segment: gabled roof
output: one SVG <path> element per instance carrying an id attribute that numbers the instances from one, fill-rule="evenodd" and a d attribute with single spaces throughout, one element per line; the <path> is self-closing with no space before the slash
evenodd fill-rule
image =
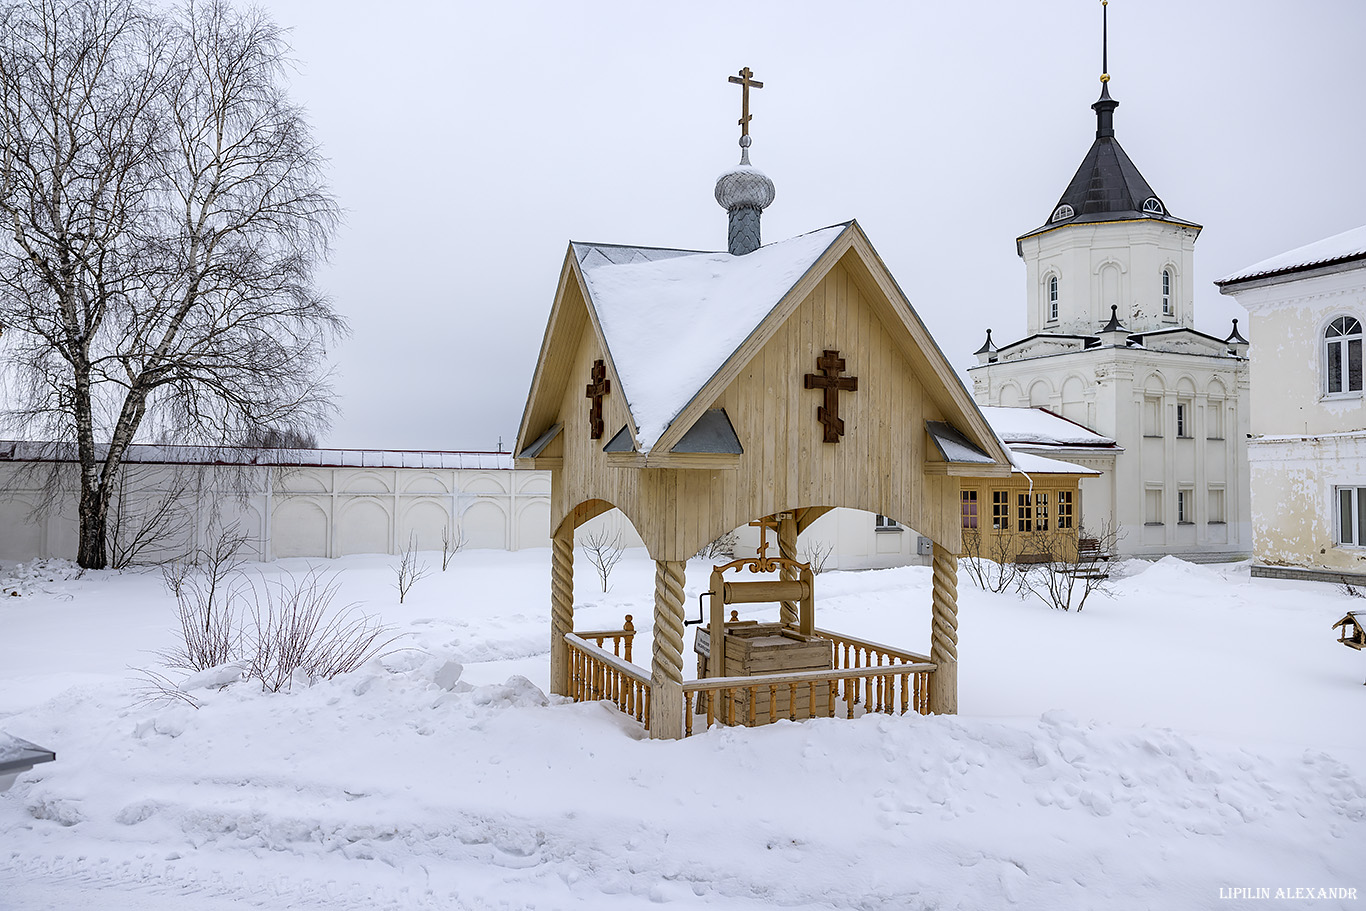
<path id="1" fill-rule="evenodd" d="M 745 449 L 724 414 L 707 415 L 718 397 L 830 270 L 841 263 L 872 302 L 944 418 L 981 446 L 990 463 L 1004 469 L 1009 459 L 955 372 L 856 222 L 848 222 L 761 247 L 747 255 L 571 242 L 517 439 L 524 448 L 556 421 L 577 338 L 589 331 L 597 338 L 614 394 L 619 394 L 631 419 L 603 448 L 610 454 L 636 453 L 644 459 L 636 467 L 663 467 L 675 455 L 732 456 Z"/>
<path id="2" fill-rule="evenodd" d="M 620 391 L 634 420 L 636 449 L 647 454 L 683 408 L 848 226 L 839 225 L 761 247 L 746 255 L 577 243 L 570 244 L 620 385 Z M 660 338 L 667 326 L 668 339 Z"/>
<path id="3" fill-rule="evenodd" d="M 1214 282 L 1219 288 L 1250 280 L 1292 274 L 1330 265 L 1354 263 L 1366 265 L 1366 226 L 1362 226 L 1260 261 Z"/>

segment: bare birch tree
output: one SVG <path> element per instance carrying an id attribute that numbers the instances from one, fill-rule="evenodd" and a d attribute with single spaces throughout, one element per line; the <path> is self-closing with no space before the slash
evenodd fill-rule
<path id="1" fill-rule="evenodd" d="M 281 30 L 260 10 L 238 11 L 223 0 L 196 1 L 171 11 L 136 0 L 20 0 L 0 4 L 0 368 L 10 424 L 28 436 L 75 442 L 79 461 L 79 565 L 93 569 L 107 565 L 106 525 L 110 501 L 127 447 L 139 437 L 211 444 L 238 442 L 271 427 L 311 431 L 324 426 L 333 405 L 324 365 L 326 343 L 347 329 L 312 281 L 338 222 L 339 210 L 320 173 L 324 161 L 301 113 L 284 92 L 288 48 Z"/>

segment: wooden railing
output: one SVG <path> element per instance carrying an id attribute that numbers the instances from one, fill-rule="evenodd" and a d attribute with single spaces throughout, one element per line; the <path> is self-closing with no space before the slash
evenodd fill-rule
<path id="1" fill-rule="evenodd" d="M 928 714 L 929 680 L 937 666 L 927 661 L 891 662 L 877 665 L 757 676 L 709 678 L 684 683 L 684 736 L 693 734 L 694 712 L 705 714 L 707 727 L 718 720 L 729 725 L 773 722 L 784 716 L 793 721 L 820 716 L 835 717 L 838 698 L 844 698 L 847 718 L 855 717 L 855 704 L 862 701 L 866 712 Z"/>
<path id="2" fill-rule="evenodd" d="M 575 702 L 609 700 L 623 712 L 649 728 L 650 678 L 647 672 L 583 637 L 597 633 L 578 634 L 569 633 L 564 636 L 569 649 L 569 693 Z M 630 637 L 625 639 L 626 655 L 630 655 Z M 604 640 L 612 634 L 602 634 Z"/>
<path id="3" fill-rule="evenodd" d="M 817 628 L 815 634 L 834 642 L 834 668 L 839 669 L 857 669 L 879 667 L 893 667 L 905 664 L 931 664 L 930 657 L 874 641 L 862 639 Z M 841 695 L 850 706 L 861 703 L 876 706 L 883 701 L 877 689 L 882 685 L 881 678 L 874 676 L 846 678 L 846 683 Z"/>
<path id="4" fill-rule="evenodd" d="M 593 641 L 599 648 L 605 648 L 604 643 L 610 639 L 612 653 L 628 662 L 632 661 L 632 651 L 633 639 L 636 632 L 631 614 L 625 614 L 623 628 L 619 630 L 575 631 L 575 635 L 585 640 Z"/>

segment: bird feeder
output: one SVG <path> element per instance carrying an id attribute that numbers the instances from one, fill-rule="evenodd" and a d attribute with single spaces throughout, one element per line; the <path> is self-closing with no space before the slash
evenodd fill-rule
<path id="1" fill-rule="evenodd" d="M 1354 611 L 1349 613 L 1333 625 L 1333 629 L 1342 628 L 1338 641 L 1345 645 L 1359 650 L 1366 649 L 1366 611 Z"/>

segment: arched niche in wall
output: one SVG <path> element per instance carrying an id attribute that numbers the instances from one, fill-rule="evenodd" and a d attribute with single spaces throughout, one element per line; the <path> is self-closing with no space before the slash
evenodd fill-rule
<path id="1" fill-rule="evenodd" d="M 1021 394 L 1019 388 L 1013 383 L 1006 383 L 1000 387 L 998 395 L 998 401 L 1001 407 L 1017 407 L 1020 403 Z"/>
<path id="2" fill-rule="evenodd" d="M 289 467 L 278 469 L 275 487 L 278 491 L 293 493 L 326 493 L 328 488 L 320 474 L 331 469 L 313 469 L 301 467 Z"/>
<path id="3" fill-rule="evenodd" d="M 416 495 L 427 494 L 448 494 L 451 489 L 448 476 L 432 471 L 406 472 L 402 474 L 401 489 L 404 493 Z"/>
<path id="4" fill-rule="evenodd" d="M 339 474 L 337 486 L 339 491 L 350 494 L 379 494 L 392 493 L 390 479 L 376 472 L 364 471 L 360 471 L 352 473 Z"/>
<path id="5" fill-rule="evenodd" d="M 43 538 L 44 520 L 34 515 L 34 503 L 24 498 L 8 495 L 0 499 L 0 553 L 10 560 L 29 560 L 43 556 Z"/>
<path id="6" fill-rule="evenodd" d="M 1040 379 L 1030 385 L 1029 390 L 1029 405 L 1032 407 L 1044 407 L 1050 404 L 1052 392 L 1052 387 L 1046 380 Z"/>
<path id="7" fill-rule="evenodd" d="M 327 515 L 323 508 L 307 497 L 278 498 L 272 514 L 272 552 L 275 557 L 328 557 L 328 524 Z"/>
<path id="8" fill-rule="evenodd" d="M 399 527 L 399 544 L 402 549 L 408 547 L 410 541 L 414 541 L 419 551 L 440 551 L 442 547 L 442 531 L 449 526 L 453 536 L 456 530 L 446 504 L 439 500 L 423 498 L 411 503 L 405 507 Z"/>
<path id="9" fill-rule="evenodd" d="M 341 508 L 337 519 L 336 542 L 338 555 L 361 554 L 386 554 L 391 552 L 391 519 L 388 509 L 378 500 L 366 497 L 353 500 Z"/>
<path id="10" fill-rule="evenodd" d="M 520 509 L 516 529 L 516 549 L 540 547 L 548 547 L 550 543 L 550 507 L 548 501 L 537 500 L 526 504 Z"/>
<path id="11" fill-rule="evenodd" d="M 504 472 L 499 475 L 488 473 L 479 473 L 465 479 L 461 485 L 461 492 L 476 494 L 504 494 L 508 492 L 507 482 L 501 475 L 512 475 L 512 472 Z"/>
<path id="12" fill-rule="evenodd" d="M 1087 417 L 1087 411 L 1085 397 L 1085 383 L 1079 376 L 1069 376 L 1063 383 L 1061 389 L 1061 409 L 1064 417 L 1079 423 L 1086 423 Z"/>
<path id="13" fill-rule="evenodd" d="M 467 541 L 467 546 L 471 548 L 491 548 L 502 549 L 507 547 L 507 518 L 503 509 L 497 502 L 490 500 L 480 500 L 471 504 L 462 514 L 461 521 Z"/>

